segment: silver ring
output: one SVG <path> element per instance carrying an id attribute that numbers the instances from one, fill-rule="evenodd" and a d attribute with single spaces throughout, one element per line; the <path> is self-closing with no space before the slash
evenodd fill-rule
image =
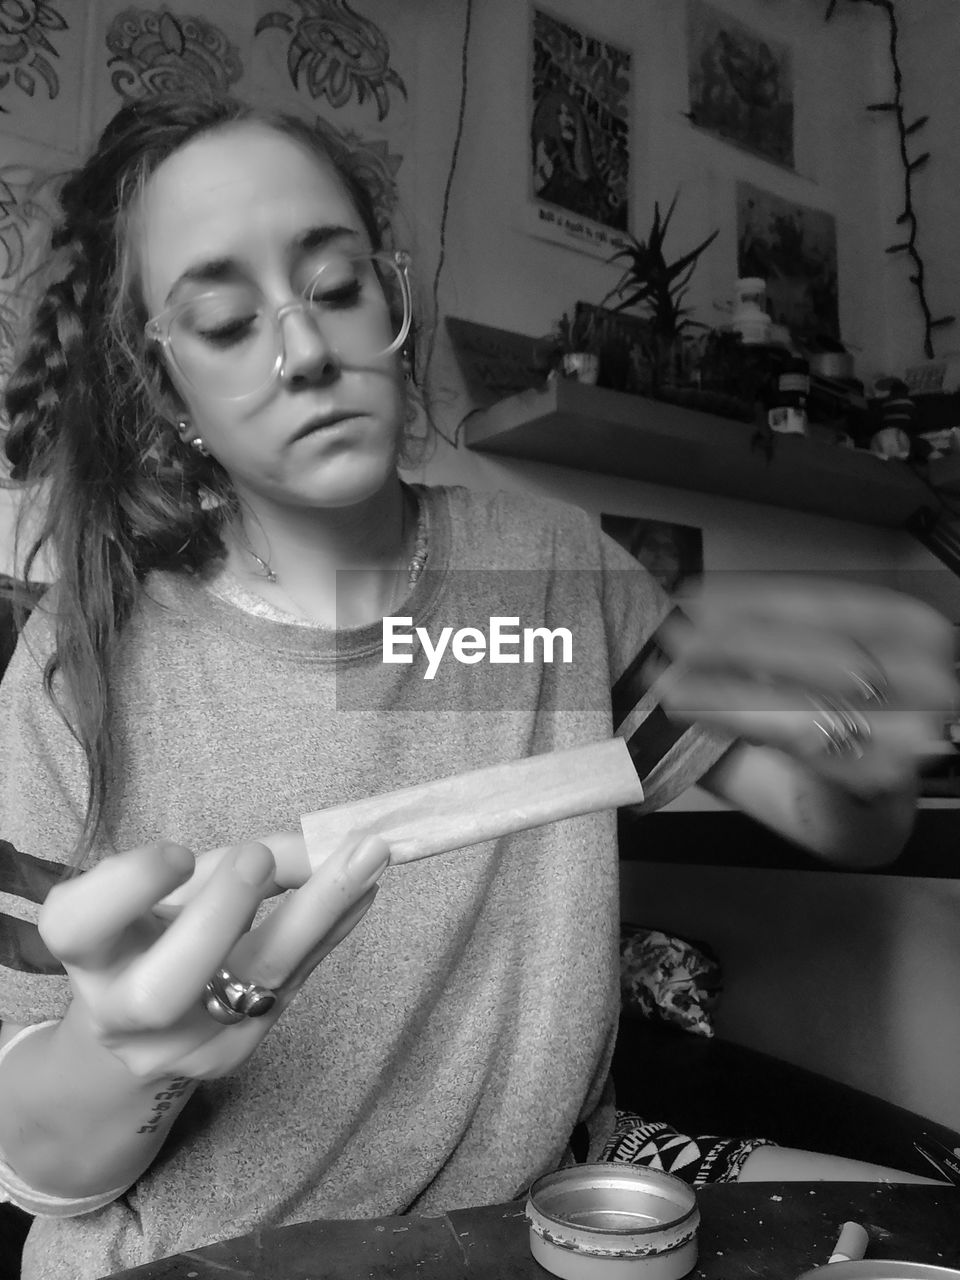
<path id="1" fill-rule="evenodd" d="M 864 756 L 864 745 L 869 742 L 872 735 L 869 722 L 845 699 L 823 695 L 806 694 L 815 711 L 814 726 L 823 736 L 825 753 L 832 757 L 851 756 L 857 760 Z"/>
<path id="2" fill-rule="evenodd" d="M 273 1007 L 277 999 L 277 991 L 252 982 L 243 982 L 225 968 L 219 968 L 214 975 L 204 986 L 202 1000 L 203 1006 L 211 1017 L 226 1025 L 233 1025 L 248 1017 L 264 1016 Z"/>
<path id="3" fill-rule="evenodd" d="M 888 697 L 889 685 L 883 672 L 877 667 L 876 676 L 872 679 L 853 669 L 848 669 L 848 673 L 860 688 L 860 696 L 864 702 L 872 702 L 881 706 L 886 704 Z"/>

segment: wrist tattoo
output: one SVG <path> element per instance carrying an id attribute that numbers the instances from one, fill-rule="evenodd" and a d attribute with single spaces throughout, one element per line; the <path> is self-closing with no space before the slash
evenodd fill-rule
<path id="1" fill-rule="evenodd" d="M 175 1102 L 188 1092 L 194 1082 L 190 1077 L 173 1077 L 166 1087 L 154 1096 L 152 1112 L 147 1123 L 139 1127 L 137 1133 L 155 1133 L 167 1118 Z"/>

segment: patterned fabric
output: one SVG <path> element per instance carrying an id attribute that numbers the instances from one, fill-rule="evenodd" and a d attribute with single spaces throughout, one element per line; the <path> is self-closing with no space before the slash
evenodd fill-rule
<path id="1" fill-rule="evenodd" d="M 710 1037 L 714 1036 L 713 1014 L 722 990 L 722 975 L 719 962 L 704 946 L 655 930 L 631 924 L 622 924 L 620 933 L 621 991 L 623 1008 L 652 1020 L 671 1024 L 695 1035 Z"/>
<path id="2" fill-rule="evenodd" d="M 665 1122 L 648 1122 L 634 1112 L 618 1111 L 614 1133 L 605 1145 L 599 1161 L 634 1164 L 669 1173 L 696 1187 L 709 1182 L 736 1182 L 748 1155 L 760 1146 L 777 1144 L 763 1138 L 735 1139 L 709 1135 L 695 1137 L 681 1133 Z"/>

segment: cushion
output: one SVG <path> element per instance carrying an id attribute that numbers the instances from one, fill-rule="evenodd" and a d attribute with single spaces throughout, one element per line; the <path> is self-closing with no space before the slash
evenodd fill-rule
<path id="1" fill-rule="evenodd" d="M 718 959 L 706 945 L 641 925 L 624 922 L 621 926 L 620 951 L 621 1002 L 626 1012 L 676 1026 L 692 1034 L 707 1037 L 714 1036 L 713 1012 L 717 1006 L 722 988 L 722 973 Z"/>

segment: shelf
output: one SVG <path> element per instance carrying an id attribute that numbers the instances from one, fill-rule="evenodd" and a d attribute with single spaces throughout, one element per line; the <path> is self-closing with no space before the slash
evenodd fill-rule
<path id="1" fill-rule="evenodd" d="M 884 461 L 863 450 L 851 450 L 796 436 L 776 436 L 772 457 L 752 446 L 755 426 L 660 401 L 561 379 L 511 396 L 473 415 L 466 424 L 466 445 L 474 450 L 703 492 L 879 526 L 902 527 L 922 508 L 936 509 L 936 499 L 926 484 L 904 462 Z"/>

